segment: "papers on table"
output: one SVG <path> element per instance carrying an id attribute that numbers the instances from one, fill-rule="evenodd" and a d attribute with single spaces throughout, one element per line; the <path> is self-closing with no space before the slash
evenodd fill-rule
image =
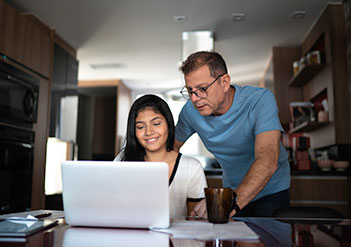
<path id="1" fill-rule="evenodd" d="M 180 220 L 172 223 L 170 227 L 166 229 L 151 229 L 154 231 L 166 233 L 171 234 L 173 238 L 185 239 L 208 240 L 212 240 L 216 239 L 223 240 L 256 240 L 260 237 L 254 232 L 243 222 L 232 221 L 225 224 L 214 224 L 206 222 L 198 221 L 194 221 Z"/>

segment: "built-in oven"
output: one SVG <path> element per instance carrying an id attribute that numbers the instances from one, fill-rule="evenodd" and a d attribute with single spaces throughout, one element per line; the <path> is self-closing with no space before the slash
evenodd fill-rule
<path id="1" fill-rule="evenodd" d="M 37 115 L 39 88 L 39 79 L 15 67 L 0 60 L 0 120 L 3 122 L 7 122 L 17 124 L 23 126 L 32 126 L 32 124 L 36 122 Z"/>
<path id="2" fill-rule="evenodd" d="M 29 130 L 4 125 L 0 125 L 0 214 L 24 211 L 30 209 L 31 205 L 32 178 L 34 149 L 34 132 Z"/>
<path id="3" fill-rule="evenodd" d="M 0 214 L 24 211 L 31 208 L 32 181 L 35 133 L 32 128 L 37 119 L 39 87 L 39 80 L 38 78 L 19 69 L 4 61 L 0 60 Z"/>

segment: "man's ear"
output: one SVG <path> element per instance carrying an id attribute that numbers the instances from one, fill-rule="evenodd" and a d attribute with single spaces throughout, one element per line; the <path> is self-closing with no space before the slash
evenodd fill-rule
<path id="1" fill-rule="evenodd" d="M 224 90 L 224 92 L 227 92 L 228 91 L 230 87 L 230 83 L 231 79 L 229 74 L 226 74 L 221 77 L 221 82 L 223 86 Z"/>

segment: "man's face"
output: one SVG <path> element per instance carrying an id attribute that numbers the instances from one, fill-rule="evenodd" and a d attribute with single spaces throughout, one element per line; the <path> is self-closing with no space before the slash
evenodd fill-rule
<path id="1" fill-rule="evenodd" d="M 190 99 L 195 107 L 199 112 L 202 116 L 215 115 L 222 115 L 221 111 L 224 98 L 224 88 L 221 82 L 222 78 L 218 78 L 218 80 L 206 90 L 207 94 L 207 98 L 200 98 L 194 93 L 190 95 Z M 198 92 L 198 88 L 205 88 L 209 86 L 216 78 L 214 78 L 210 75 L 210 71 L 207 65 L 201 67 L 197 70 L 185 75 L 186 87 L 189 91 L 194 92 Z"/>

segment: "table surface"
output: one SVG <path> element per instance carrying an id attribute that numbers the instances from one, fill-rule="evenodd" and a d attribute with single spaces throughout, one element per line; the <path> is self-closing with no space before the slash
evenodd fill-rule
<path id="1" fill-rule="evenodd" d="M 309 219 L 265 218 L 236 218 L 235 221 L 243 221 L 249 227 L 259 236 L 259 240 L 213 240 L 203 241 L 191 239 L 176 239 L 167 234 L 141 229 L 103 228 L 81 227 L 71 227 L 64 222 L 64 211 L 38 210 L 13 214 L 0 215 L 1 219 L 13 216 L 22 217 L 29 215 L 35 216 L 45 213 L 50 213 L 52 214 L 44 219 L 58 220 L 58 224 L 48 229 L 43 230 L 26 237 L 0 237 L 0 246 L 26 246 L 61 247 L 86 246 L 90 247 L 95 246 L 156 246 L 165 247 L 192 246 L 196 247 L 205 246 L 314 246 L 351 246 L 351 219 L 340 220 L 326 219 Z M 194 220 L 191 217 L 186 220 Z"/>

